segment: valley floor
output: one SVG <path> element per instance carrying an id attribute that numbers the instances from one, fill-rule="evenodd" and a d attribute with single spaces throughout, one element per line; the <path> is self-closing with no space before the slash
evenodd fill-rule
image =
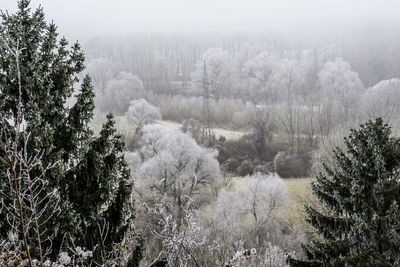
<path id="1" fill-rule="evenodd" d="M 223 136 L 227 139 L 230 140 L 234 140 L 238 139 L 244 135 L 249 133 L 250 132 L 233 130 L 218 128 L 214 128 L 214 132 L 218 140 L 219 136 Z M 181 124 L 177 122 L 166 120 L 157 120 L 155 123 L 162 126 L 168 128 L 166 129 L 174 130 L 181 129 Z"/>

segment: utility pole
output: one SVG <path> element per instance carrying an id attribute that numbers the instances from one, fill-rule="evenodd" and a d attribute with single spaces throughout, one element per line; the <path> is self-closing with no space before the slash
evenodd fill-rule
<path id="1" fill-rule="evenodd" d="M 208 141 L 210 140 L 213 135 L 212 122 L 212 118 L 211 95 L 208 82 L 207 71 L 206 63 L 204 60 L 203 75 L 202 81 L 203 95 L 203 105 L 202 128 L 203 138 Z"/>

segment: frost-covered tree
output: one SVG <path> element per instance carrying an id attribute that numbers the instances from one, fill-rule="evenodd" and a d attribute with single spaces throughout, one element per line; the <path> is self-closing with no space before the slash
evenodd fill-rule
<path id="1" fill-rule="evenodd" d="M 326 62 L 318 74 L 318 81 L 322 95 L 326 98 L 331 99 L 335 102 L 337 118 L 336 119 L 341 121 L 341 124 L 346 124 L 349 126 L 354 126 L 354 124 L 359 122 L 357 116 L 360 96 L 363 89 L 363 85 L 357 73 L 352 70 L 350 64 L 341 58 L 336 58 L 335 60 Z"/>
<path id="2" fill-rule="evenodd" d="M 190 135 L 177 131 L 173 131 L 163 130 L 160 126 L 148 125 L 143 128 L 142 145 L 142 152 L 145 159 L 139 170 L 140 176 L 146 188 L 152 192 L 151 200 L 158 202 L 164 197 L 168 198 L 178 212 L 182 212 L 182 209 L 190 199 L 198 197 L 202 188 L 206 188 L 213 181 L 219 177 L 219 165 L 216 159 L 216 153 L 200 146 L 196 142 Z"/>
<path id="3" fill-rule="evenodd" d="M 363 89 L 363 85 L 356 72 L 352 71 L 350 64 L 341 58 L 337 58 L 333 61 L 326 62 L 320 71 L 318 77 L 320 86 L 323 92 L 329 96 L 333 96 L 342 100 L 355 94 L 359 93 Z"/>
<path id="4" fill-rule="evenodd" d="M 247 60 L 244 65 L 242 70 L 244 77 L 250 81 L 250 86 L 255 99 L 252 101 L 257 102 L 261 100 L 268 103 L 273 103 L 277 101 L 292 101 L 295 94 L 304 83 L 305 69 L 305 63 L 295 57 L 294 53 L 287 51 L 280 53 L 274 50 L 269 50 L 261 53 L 254 57 Z"/>
<path id="5" fill-rule="evenodd" d="M 334 121 L 340 121 L 340 124 L 348 128 L 356 126 L 359 122 L 359 108 L 360 96 L 364 87 L 357 73 L 352 70 L 350 64 L 341 58 L 336 58 L 335 60 L 326 62 L 319 72 L 318 75 L 318 83 L 321 89 L 321 94 L 324 98 L 328 99 L 334 103 L 333 108 L 335 115 Z"/>
<path id="6" fill-rule="evenodd" d="M 242 72 L 250 79 L 250 83 L 253 96 L 253 103 L 258 97 L 262 97 L 265 101 L 270 102 L 276 101 L 278 93 L 275 86 L 277 81 L 277 72 L 279 71 L 281 60 L 277 54 L 272 51 L 265 51 L 253 58 L 251 58 L 245 62 L 243 68 Z"/>
<path id="7" fill-rule="evenodd" d="M 272 225 L 275 219 L 279 217 L 279 212 L 291 206 L 288 198 L 286 185 L 280 177 L 276 175 L 265 175 L 257 173 L 254 175 L 245 177 L 239 181 L 234 191 L 228 191 L 224 189 L 218 194 L 218 198 L 214 206 L 215 210 L 211 216 L 216 220 L 218 220 L 228 228 L 228 233 L 234 233 L 239 234 L 243 225 L 243 220 L 247 220 L 249 227 L 253 230 L 260 227 Z"/>
<path id="8" fill-rule="evenodd" d="M 381 117 L 393 123 L 397 122 L 399 121 L 400 109 L 399 102 L 400 104 L 400 79 L 395 78 L 395 79 L 386 80 L 382 81 L 370 88 L 364 93 L 363 98 L 363 112 L 369 117 L 367 118 Z"/>
<path id="9" fill-rule="evenodd" d="M 153 215 L 158 221 L 160 228 L 159 230 L 154 230 L 155 237 L 162 243 L 162 249 L 156 260 L 153 260 L 154 263 L 162 259 L 170 266 L 208 266 L 204 263 L 208 261 L 207 257 L 204 257 L 205 254 L 210 255 L 217 246 L 212 241 L 207 239 L 198 223 L 197 211 L 191 207 L 191 201 L 189 201 L 183 210 L 183 215 L 181 219 L 172 216 L 170 211 L 173 207 L 168 203 L 164 201 L 162 203 L 158 203 L 155 208 L 150 210 Z"/>
<path id="10" fill-rule="evenodd" d="M 244 266 L 253 267 L 288 267 L 289 265 L 287 261 L 288 257 L 296 256 L 294 252 L 287 252 L 283 250 L 279 247 L 271 244 L 272 243 L 268 243 L 263 256 L 262 251 L 258 251 L 254 248 L 250 249 L 246 249 L 237 251 L 233 257 L 228 261 L 225 264 L 226 267 Z"/>
<path id="11" fill-rule="evenodd" d="M 230 86 L 230 64 L 228 55 L 228 51 L 224 50 L 221 48 L 210 48 L 204 52 L 201 58 L 196 64 L 196 68 L 193 74 L 193 80 L 197 86 L 197 87 L 201 88 L 201 83 L 203 75 L 204 64 L 206 65 L 208 86 L 209 86 L 211 94 L 217 98 L 222 96 L 227 93 Z"/>
<path id="12" fill-rule="evenodd" d="M 264 257 L 260 266 L 271 267 L 284 267 L 289 266 L 288 261 L 287 261 L 289 257 L 293 257 L 295 256 L 295 252 L 287 252 L 281 249 L 280 247 L 272 245 L 273 244 L 269 243 L 265 251 Z"/>
<path id="13" fill-rule="evenodd" d="M 272 139 L 272 131 L 273 123 L 270 114 L 266 111 L 265 107 L 259 107 L 255 112 L 254 135 L 254 143 L 257 155 L 260 159 L 264 158 L 270 147 Z"/>
<path id="14" fill-rule="evenodd" d="M 24 150 L 34 154 L 36 150 L 41 152 L 40 163 L 29 169 L 29 177 L 39 177 L 46 185 L 38 197 L 40 199 L 57 189 L 61 200 L 59 216 L 54 217 L 42 210 L 48 218 L 40 227 L 46 231 L 41 236 L 42 240 L 52 239 L 51 243 L 44 244 L 43 251 L 50 248 L 52 252 L 50 256 L 54 259 L 62 249 L 75 245 L 92 249 L 101 243 L 103 249 L 111 249 L 112 243 L 120 241 L 131 225 L 134 216 L 131 198 L 131 178 L 123 156 L 124 144 L 115 132 L 113 118 L 109 116 L 99 135 L 94 137 L 90 127 L 94 107 L 93 102 L 94 95 L 90 77 L 86 76 L 79 84 L 79 74 L 84 68 L 84 56 L 78 43 L 70 46 L 65 38 L 59 39 L 55 24 L 46 22 L 42 8 L 31 12 L 28 0 L 20 0 L 18 4 L 18 11 L 14 14 L 2 13 L 0 29 L 0 112 L 4 122 L 11 126 L 21 122 L 24 126 L 20 134 L 19 142 L 23 143 L 22 137 L 29 133 L 30 137 L 25 145 Z M 10 230 L 4 210 L 0 210 L 0 239 L 5 240 Z M 6 192 L 4 186 L 8 183 L 7 162 L 0 161 L 0 192 Z M 106 220 L 109 224 L 107 238 L 100 239 L 98 224 Z M 67 106 L 67 99 L 71 97 L 77 84 L 81 86 L 75 96 L 75 105 Z M 14 47 L 19 47 L 19 63 L 15 64 L 15 54 L 9 51 Z M 98 259 L 100 247 L 98 246 L 94 257 Z M 0 202 L 8 201 L 0 194 Z M 1 145 L 5 142 L 3 134 L 0 139 Z M 17 133 L 11 129 L 11 137 Z M 23 113 L 23 122 L 20 118 L 19 113 Z M 45 172 L 47 166 L 54 166 Z M 22 239 L 23 235 L 18 235 L 17 239 Z M 37 246 L 30 242 L 28 246 Z"/>
<path id="15" fill-rule="evenodd" d="M 215 152 L 199 146 L 190 135 L 177 131 L 172 131 L 153 124 L 149 124 L 143 127 L 140 144 L 139 154 L 143 162 L 138 163 L 134 173 L 138 178 L 135 182 L 135 189 L 139 197 L 138 210 L 141 215 L 138 223 L 146 228 L 146 235 L 147 247 L 152 248 L 147 250 L 145 261 L 153 262 L 159 253 L 168 251 L 176 255 L 186 255 L 194 261 L 182 245 L 187 246 L 189 253 L 195 253 L 191 250 L 197 247 L 201 249 L 203 243 L 201 239 L 203 234 L 191 220 L 197 208 L 210 201 L 211 190 L 210 186 L 220 175 L 219 166 Z M 171 262 L 185 261 L 189 258 L 177 259 L 172 255 L 161 254 Z M 129 155 L 132 162 L 138 162 L 138 155 Z M 201 255 L 197 254 L 194 258 L 201 259 Z M 194 232 L 201 235 L 193 237 Z"/>
<path id="16" fill-rule="evenodd" d="M 137 100 L 131 100 L 128 110 L 125 115 L 129 124 L 133 127 L 135 134 L 138 134 L 142 129 L 144 125 L 151 123 L 155 120 L 161 119 L 160 109 L 150 104 L 144 99 Z"/>
<path id="17" fill-rule="evenodd" d="M 105 88 L 108 81 L 112 80 L 115 74 L 116 68 L 116 64 L 115 64 L 111 61 L 105 58 L 97 58 L 88 62 L 85 72 L 87 72 L 91 77 L 96 91 L 103 93 Z"/>
<path id="18" fill-rule="evenodd" d="M 221 254 L 226 261 L 238 249 L 237 242 L 242 242 L 246 249 L 255 248 L 259 251 L 265 248 L 265 243 L 270 242 L 285 249 L 293 249 L 294 241 L 300 237 L 295 230 L 289 226 L 289 221 L 285 212 L 290 210 L 291 205 L 288 198 L 287 187 L 281 178 L 275 174 L 267 175 L 256 173 L 256 174 L 242 178 L 235 183 L 233 189 L 222 189 L 218 194 L 216 201 L 205 207 L 201 210 L 202 224 L 207 234 L 208 238 L 213 239 L 219 245 Z"/>
<path id="19" fill-rule="evenodd" d="M 316 180 L 312 185 L 313 192 L 321 202 L 323 209 L 310 206 L 306 206 L 307 219 L 317 231 L 321 237 L 304 246 L 305 253 L 307 258 L 303 260 L 292 260 L 292 266 L 392 266 L 400 263 L 400 210 L 398 205 L 400 198 L 399 168 L 400 164 L 400 138 L 391 135 L 391 128 L 379 118 L 361 125 L 358 130 L 351 130 L 351 134 L 344 139 L 344 149 L 336 148 L 333 152 L 334 163 L 323 164 L 323 170 L 317 175 Z"/>
<path id="20" fill-rule="evenodd" d="M 104 112 L 114 112 L 118 114 L 122 114 L 126 112 L 129 106 L 130 102 L 135 99 L 139 99 L 145 97 L 145 91 L 143 83 L 139 78 L 139 77 L 128 72 L 120 72 L 117 77 L 107 82 L 103 92 L 98 92 L 97 101 L 96 105 Z"/>
<path id="21" fill-rule="evenodd" d="M 283 58 L 281 62 L 280 67 L 276 74 L 276 84 L 274 85 L 278 91 L 278 99 L 287 103 L 292 104 L 296 101 L 296 96 L 301 94 L 301 90 L 305 82 L 305 77 L 306 73 L 304 63 L 300 60 L 296 58 L 290 53 L 288 52 L 287 58 Z"/>

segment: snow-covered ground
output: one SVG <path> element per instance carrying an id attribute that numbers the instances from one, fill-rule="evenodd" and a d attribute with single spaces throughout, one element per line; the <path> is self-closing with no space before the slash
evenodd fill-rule
<path id="1" fill-rule="evenodd" d="M 249 133 L 250 132 L 243 131 L 227 130 L 229 129 L 214 128 L 214 132 L 217 138 L 222 135 L 223 136 L 227 139 L 232 140 L 238 139 L 244 135 Z M 173 121 L 162 120 L 158 120 L 154 123 L 172 130 L 176 130 L 181 129 L 181 124 Z"/>
<path id="2" fill-rule="evenodd" d="M 218 139 L 221 135 L 230 140 L 234 140 L 238 139 L 244 135 L 251 132 L 243 131 L 230 130 L 228 129 L 214 128 L 214 133 Z M 116 116 L 115 119 L 117 128 L 120 133 L 128 135 L 130 134 L 131 130 L 124 116 Z M 170 130 L 181 130 L 181 124 L 177 122 L 173 121 L 165 120 L 157 120 L 153 123 L 164 127 Z M 99 119 L 94 122 L 92 126 L 93 130 L 97 133 L 99 132 L 104 122 L 104 118 L 99 120 Z"/>

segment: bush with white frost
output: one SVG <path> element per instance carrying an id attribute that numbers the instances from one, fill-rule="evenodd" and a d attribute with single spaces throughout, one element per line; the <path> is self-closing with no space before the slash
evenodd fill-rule
<path id="1" fill-rule="evenodd" d="M 283 250 L 279 247 L 271 244 L 272 243 L 266 243 L 266 249 L 262 251 L 258 251 L 254 248 L 250 249 L 243 249 L 236 252 L 232 258 L 228 260 L 225 264 L 226 267 L 244 266 L 251 267 L 288 267 L 289 265 L 287 262 L 288 257 L 294 257 L 296 252 L 287 252 Z M 261 253 L 264 252 L 264 254 Z"/>
<path id="2" fill-rule="evenodd" d="M 238 235 L 244 231 L 255 231 L 265 227 L 271 227 L 277 220 L 281 219 L 281 212 L 286 209 L 290 208 L 290 204 L 286 186 L 282 179 L 277 174 L 265 175 L 258 173 L 254 175 L 245 177 L 236 183 L 236 190 L 230 191 L 222 189 L 213 207 L 214 211 L 210 218 L 214 221 L 221 223 L 228 233 L 234 233 Z"/>
<path id="3" fill-rule="evenodd" d="M 181 220 L 176 220 L 179 219 L 170 214 L 170 209 L 174 208 L 168 203 L 164 201 L 155 206 L 155 208 L 149 210 L 158 221 L 159 230 L 152 230 L 158 240 L 160 240 L 162 244 L 162 250 L 156 259 L 165 258 L 169 266 L 202 266 L 204 265 L 199 263 L 204 261 L 204 255 L 206 254 L 210 255 L 216 248 L 216 244 L 206 238 L 198 223 L 197 213 L 198 212 L 191 207 L 191 200 L 184 208 Z"/>
<path id="4" fill-rule="evenodd" d="M 287 252 L 278 247 L 273 245 L 269 242 L 265 251 L 264 257 L 262 260 L 262 265 L 259 266 L 272 267 L 285 267 L 290 265 L 287 262 L 288 257 L 295 257 L 295 251 Z"/>
<path id="5" fill-rule="evenodd" d="M 395 124 L 399 121 L 400 117 L 400 79 L 396 78 L 396 79 L 383 80 L 366 91 L 363 96 L 363 114 L 367 114 L 367 119 L 372 119 L 377 117 L 381 117 Z"/>
<path id="6" fill-rule="evenodd" d="M 93 251 L 87 250 L 81 247 L 70 248 L 68 252 L 61 252 L 59 253 L 56 261 L 52 261 L 48 259 L 42 261 L 37 259 L 32 259 L 30 264 L 29 260 L 25 252 L 19 251 L 13 247 L 10 242 L 4 242 L 4 241 L 0 243 L 1 250 L 0 253 L 0 266 L 13 266 L 52 267 L 59 267 L 92 266 L 93 264 L 92 257 L 93 259 Z"/>
<path id="7" fill-rule="evenodd" d="M 138 134 L 140 132 L 144 125 L 152 123 L 154 120 L 161 119 L 160 109 L 157 107 L 150 104 L 144 99 L 136 99 L 131 101 L 128 109 L 125 115 L 129 124 L 133 127 L 134 134 Z"/>
<path id="8" fill-rule="evenodd" d="M 288 212 L 291 208 L 286 185 L 278 175 L 274 174 L 266 175 L 258 173 L 254 175 L 238 179 L 235 185 L 235 190 L 231 191 L 223 189 L 219 192 L 217 199 L 214 203 L 206 207 L 201 210 L 202 224 L 208 236 L 214 240 L 219 246 L 220 256 L 225 260 L 230 258 L 238 248 L 234 245 L 238 242 L 243 242 L 245 248 L 256 248 L 258 252 L 266 249 L 267 241 L 284 249 L 291 250 L 296 249 L 297 244 L 303 237 L 292 225 L 290 221 Z"/>

